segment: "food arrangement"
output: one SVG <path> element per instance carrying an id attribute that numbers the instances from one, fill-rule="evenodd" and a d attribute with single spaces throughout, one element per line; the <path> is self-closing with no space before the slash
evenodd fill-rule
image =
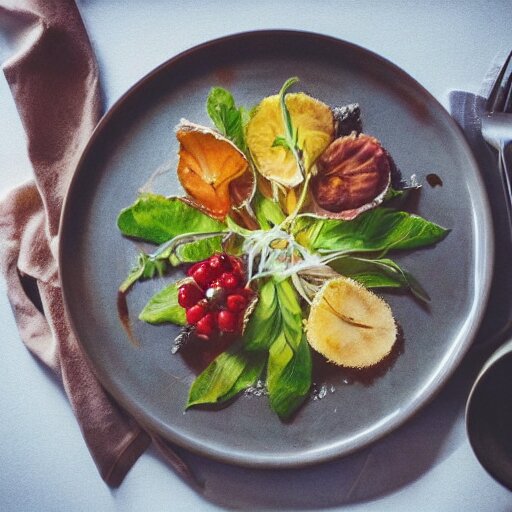
<path id="1" fill-rule="evenodd" d="M 145 192 L 119 214 L 118 227 L 123 235 L 159 245 L 152 253 L 140 252 L 137 264 L 120 287 L 121 297 L 139 280 L 160 276 L 179 266 L 186 274 L 154 295 L 140 313 L 139 320 L 154 324 L 169 322 L 183 327 L 172 352 L 191 350 L 205 354 L 204 366 L 190 388 L 187 407 L 209 404 L 226 404 L 243 391 L 262 381 L 272 409 L 283 419 L 290 417 L 307 397 L 312 385 L 312 348 L 333 364 L 358 370 L 373 367 L 389 355 L 397 339 L 398 327 L 389 305 L 371 289 L 391 289 L 409 291 L 420 301 L 429 301 L 428 295 L 412 275 L 390 258 L 389 252 L 416 249 L 438 243 L 449 231 L 428 220 L 400 209 L 411 187 L 406 187 L 390 155 L 376 138 L 363 132 L 358 105 L 332 107 L 302 92 L 288 92 L 299 80 L 291 77 L 276 94 L 265 98 L 250 111 L 236 105 L 232 93 L 219 87 L 212 87 L 205 106 L 215 128 L 205 127 L 183 119 L 175 129 L 179 147 L 177 175 L 187 195 L 172 198 Z"/>

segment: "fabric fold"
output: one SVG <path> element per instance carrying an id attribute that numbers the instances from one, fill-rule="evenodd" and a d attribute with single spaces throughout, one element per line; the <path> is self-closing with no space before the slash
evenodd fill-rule
<path id="1" fill-rule="evenodd" d="M 81 429 L 85 441 L 103 479 L 111 486 L 119 485 L 130 468 L 151 442 L 150 436 L 107 394 L 92 372 L 70 327 L 63 304 L 57 265 L 58 233 L 61 209 L 67 189 L 81 153 L 101 115 L 101 107 L 97 65 L 77 7 L 71 0 L 18 0 L 14 2 L 0 0 L 0 15 L 18 18 L 19 24 L 24 27 L 20 48 L 4 65 L 4 70 L 26 133 L 30 160 L 33 166 L 35 180 L 17 187 L 0 201 L 0 263 L 6 280 L 9 297 L 22 340 L 33 354 L 56 373 L 61 380 Z"/>

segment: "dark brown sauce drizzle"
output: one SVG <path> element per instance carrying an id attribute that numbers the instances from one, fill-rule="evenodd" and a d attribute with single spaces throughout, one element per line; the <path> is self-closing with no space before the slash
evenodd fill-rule
<path id="1" fill-rule="evenodd" d="M 127 292 L 118 291 L 117 298 L 117 309 L 118 315 L 120 322 L 130 341 L 134 346 L 139 347 L 140 343 L 138 339 L 134 335 L 127 302 Z"/>
<path id="2" fill-rule="evenodd" d="M 443 182 L 441 178 L 436 174 L 435 173 L 431 173 L 426 176 L 426 180 L 429 185 L 434 188 L 434 187 L 438 186 L 442 187 L 443 186 Z"/>

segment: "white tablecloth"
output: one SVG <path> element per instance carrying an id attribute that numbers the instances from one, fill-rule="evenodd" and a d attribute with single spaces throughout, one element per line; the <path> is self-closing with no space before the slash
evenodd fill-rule
<path id="1" fill-rule="evenodd" d="M 512 510 L 512 494 L 491 479 L 477 462 L 466 440 L 463 418 L 464 394 L 461 390 L 465 372 L 458 372 L 433 402 L 405 426 L 368 449 L 339 461 L 304 470 L 272 472 L 243 470 L 192 456 L 186 458 L 206 486 L 202 497 L 175 475 L 152 449 L 142 456 L 119 489 L 110 490 L 98 475 L 64 395 L 54 377 L 27 352 L 19 338 L 2 281 L 0 288 L 1 349 L 0 356 L 0 509 L 8 511 L 100 511 L 227 510 L 289 510 L 398 511 L 460 511 L 499 512 Z M 447 93 L 452 88 L 476 93 L 490 63 L 499 50 L 512 48 L 512 1 L 485 1 L 325 1 L 236 1 L 80 0 L 79 5 L 99 60 L 107 107 L 133 83 L 164 60 L 192 46 L 229 33 L 266 28 L 300 29 L 333 35 L 371 49 L 403 67 L 447 107 Z M 0 193 L 32 175 L 25 147 L 24 134 L 5 80 L 0 79 Z M 0 28 L 0 58 L 3 62 L 10 55 L 13 43 Z"/>

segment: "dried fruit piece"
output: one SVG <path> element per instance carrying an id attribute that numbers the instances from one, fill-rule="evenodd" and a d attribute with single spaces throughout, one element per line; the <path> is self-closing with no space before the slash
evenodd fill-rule
<path id="1" fill-rule="evenodd" d="M 364 134 L 353 134 L 335 140 L 317 160 L 317 175 L 313 177 L 311 187 L 312 194 L 315 204 L 315 212 L 325 216 L 347 220 L 353 219 L 360 213 L 376 206 L 381 203 L 390 184 L 391 168 L 387 154 L 377 139 Z"/>
<path id="2" fill-rule="evenodd" d="M 287 187 L 294 187 L 302 182 L 303 178 L 292 153 L 283 147 L 273 147 L 274 139 L 284 134 L 284 127 L 278 94 L 263 99 L 257 107 L 256 111 L 247 126 L 247 143 L 252 157 L 258 171 L 266 178 Z M 334 119 L 331 109 L 324 103 L 303 93 L 288 93 L 286 97 L 286 105 L 291 117 L 293 128 L 298 131 L 298 145 L 303 153 L 305 171 L 309 171 L 315 161 L 333 139 L 334 129 Z"/>
<path id="3" fill-rule="evenodd" d="M 180 144 L 178 169 L 177 171 L 180 182 L 188 194 L 190 202 L 211 216 L 222 220 L 237 203 L 233 202 L 230 184 L 247 173 L 251 174 L 247 160 L 242 152 L 230 141 L 218 133 L 208 128 L 182 120 L 176 129 L 176 136 Z M 250 194 L 250 189 L 247 185 L 247 181 L 244 177 L 243 184 L 244 195 Z M 245 199 L 241 197 L 237 197 L 238 202 Z"/>
<path id="4" fill-rule="evenodd" d="M 307 323 L 307 339 L 313 348 L 335 364 L 353 368 L 365 368 L 375 365 L 390 353 L 397 336 L 397 328 L 390 308 L 387 303 L 358 283 L 348 278 L 341 276 L 328 281 L 315 296 Z"/>

